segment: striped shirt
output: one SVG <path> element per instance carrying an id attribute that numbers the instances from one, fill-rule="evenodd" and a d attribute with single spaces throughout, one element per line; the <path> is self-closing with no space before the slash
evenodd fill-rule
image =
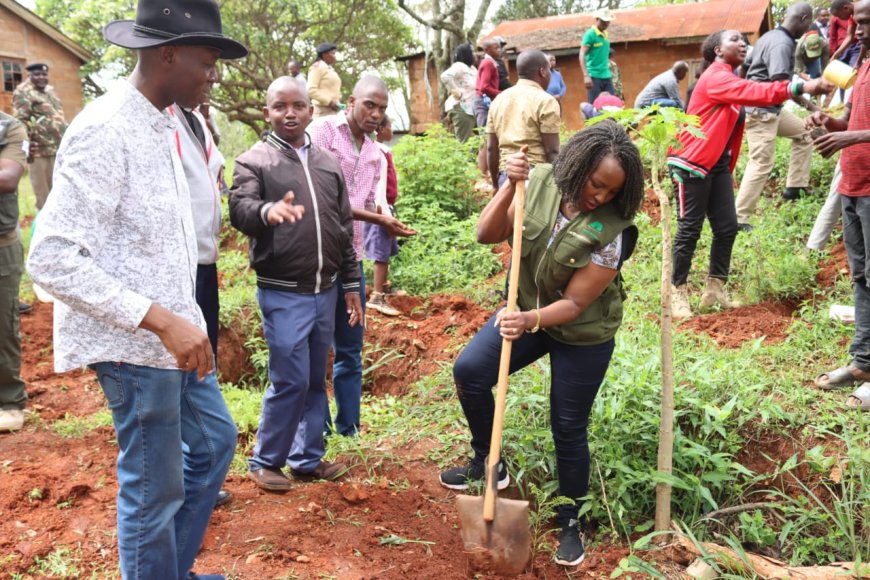
<path id="1" fill-rule="evenodd" d="M 358 149 L 348 123 L 346 114 L 340 111 L 338 114 L 319 118 L 310 125 L 308 130 L 313 143 L 333 153 L 339 160 L 347 187 L 351 208 L 356 209 L 374 211 L 376 189 L 380 174 L 382 154 L 376 143 L 369 135 L 365 135 L 362 147 Z M 353 242 L 358 261 L 363 260 L 363 222 L 354 220 L 353 225 L 354 238 Z"/>

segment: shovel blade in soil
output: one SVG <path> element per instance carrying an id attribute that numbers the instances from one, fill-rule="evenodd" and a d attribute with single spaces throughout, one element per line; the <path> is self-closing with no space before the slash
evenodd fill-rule
<path id="1" fill-rule="evenodd" d="M 473 568 L 490 570 L 503 575 L 519 575 L 526 567 L 530 558 L 530 538 L 528 508 L 530 504 L 526 501 L 496 498 L 495 516 L 492 522 L 485 522 L 483 514 L 484 498 L 464 495 L 457 495 L 457 508 L 460 518 L 461 533 L 465 548 Z"/>

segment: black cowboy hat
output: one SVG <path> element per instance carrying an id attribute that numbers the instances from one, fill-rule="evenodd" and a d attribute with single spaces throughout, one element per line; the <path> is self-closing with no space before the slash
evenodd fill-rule
<path id="1" fill-rule="evenodd" d="M 171 45 L 204 46 L 220 49 L 220 59 L 234 59 L 246 56 L 249 52 L 242 44 L 223 35 L 219 8 L 216 0 L 139 0 L 135 21 L 129 20 L 112 21 L 103 28 L 103 36 L 108 42 L 129 49 L 140 49 Z"/>

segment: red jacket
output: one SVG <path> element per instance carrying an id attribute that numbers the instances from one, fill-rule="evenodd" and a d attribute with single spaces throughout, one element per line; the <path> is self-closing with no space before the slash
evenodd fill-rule
<path id="1" fill-rule="evenodd" d="M 741 106 L 766 106 L 778 104 L 788 100 L 796 86 L 788 81 L 760 82 L 749 81 L 736 76 L 728 64 L 715 62 L 702 74 L 694 90 L 687 112 L 700 118 L 701 129 L 707 138 L 697 138 L 684 131 L 677 137 L 683 147 L 669 149 L 668 164 L 685 170 L 702 179 L 721 157 L 727 146 L 731 147 L 730 171 L 734 171 L 740 151 L 744 127 L 742 123 L 738 126 Z"/>
<path id="2" fill-rule="evenodd" d="M 485 56 L 481 61 L 479 66 L 476 87 L 476 92 L 478 96 L 488 96 L 493 100 L 499 93 L 499 76 L 495 61 L 491 57 Z"/>

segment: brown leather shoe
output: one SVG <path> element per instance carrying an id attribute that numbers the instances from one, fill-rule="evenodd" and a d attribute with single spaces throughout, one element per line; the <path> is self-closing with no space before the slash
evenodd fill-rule
<path id="1" fill-rule="evenodd" d="M 311 480 L 320 479 L 333 481 L 339 478 L 345 474 L 347 470 L 347 466 L 341 462 L 331 463 L 324 460 L 311 472 L 300 472 L 291 468 L 291 473 L 295 478 L 305 480 Z"/>
<path id="2" fill-rule="evenodd" d="M 259 487 L 265 490 L 283 492 L 289 491 L 292 487 L 292 483 L 280 470 L 272 468 L 261 468 L 254 470 L 249 470 L 247 475 L 249 479 L 253 480 Z"/>

